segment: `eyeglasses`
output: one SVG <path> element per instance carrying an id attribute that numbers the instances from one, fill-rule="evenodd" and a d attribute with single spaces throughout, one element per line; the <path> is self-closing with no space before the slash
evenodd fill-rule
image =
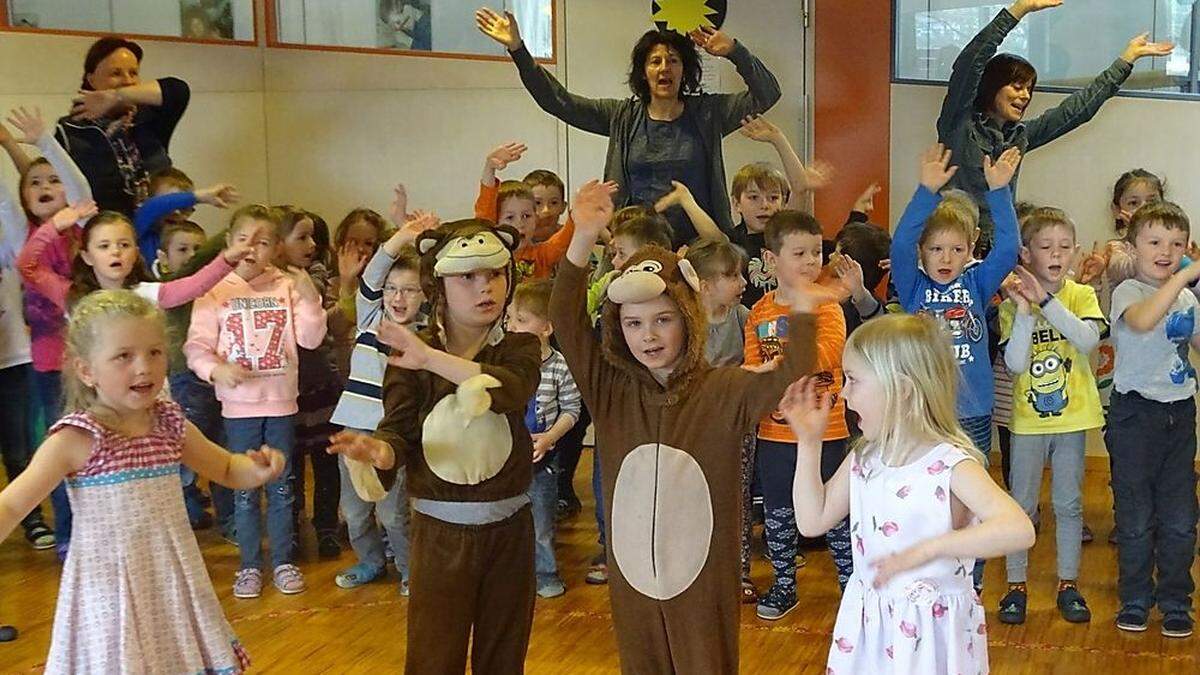
<path id="1" fill-rule="evenodd" d="M 401 287 L 388 284 L 384 286 L 382 290 L 384 295 L 395 296 L 393 295 L 400 294 L 409 297 L 420 295 L 423 291 L 419 288 L 415 287 Z"/>

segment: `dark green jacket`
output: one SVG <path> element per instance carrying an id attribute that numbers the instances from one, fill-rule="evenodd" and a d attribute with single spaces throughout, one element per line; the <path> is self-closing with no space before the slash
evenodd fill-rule
<path id="1" fill-rule="evenodd" d="M 168 375 L 175 375 L 189 370 L 182 348 L 183 344 L 186 340 L 190 324 L 193 302 L 165 311 L 168 343 Z M 191 276 L 209 263 L 226 248 L 226 229 L 207 240 L 190 260 L 179 270 L 165 275 L 162 281 L 166 281 Z"/>
<path id="2" fill-rule="evenodd" d="M 990 242 L 993 225 L 984 197 L 989 190 L 983 171 L 983 156 L 990 155 L 994 160 L 1008 148 L 1015 146 L 1024 154 L 1045 145 L 1091 120 L 1105 102 L 1115 95 L 1132 71 L 1132 65 L 1119 58 L 1086 87 L 1072 94 L 1057 106 L 1031 120 L 1000 125 L 985 114 L 975 110 L 974 104 L 985 67 L 1009 32 L 1015 28 L 1019 21 L 1004 8 L 963 50 L 954 63 L 947 91 L 937 123 L 938 140 L 953 152 L 952 162 L 960 168 L 947 186 L 969 192 L 980 206 L 981 214 L 982 241 Z M 1019 172 L 1011 181 L 1011 192 L 1016 195 Z"/>
<path id="3" fill-rule="evenodd" d="M 523 84 L 541 108 L 573 127 L 610 138 L 603 177 L 619 184 L 620 189 L 613 202 L 619 207 L 627 204 L 630 168 L 640 158 L 628 156 L 634 134 L 645 127 L 640 122 L 647 118 L 646 104 L 637 99 L 592 99 L 571 94 L 547 71 L 536 63 L 524 45 L 510 54 L 518 69 Z M 777 80 L 763 64 L 738 41 L 728 57 L 748 86 L 748 91 L 736 94 L 703 94 L 684 96 L 685 113 L 697 121 L 709 164 L 710 203 L 715 212 L 709 215 L 728 233 L 733 227 L 722 152 L 721 139 L 740 128 L 742 119 L 749 115 L 765 112 L 779 100 L 781 93 Z"/>

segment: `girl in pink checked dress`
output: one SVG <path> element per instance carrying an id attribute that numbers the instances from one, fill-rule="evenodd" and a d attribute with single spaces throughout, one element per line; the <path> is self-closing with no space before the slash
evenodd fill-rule
<path id="1" fill-rule="evenodd" d="M 57 422 L 25 471 L 0 494 L 0 540 L 65 477 L 74 513 L 72 544 L 62 575 L 46 673 L 241 673 L 250 663 L 222 612 L 188 521 L 178 477 L 181 461 L 200 474 L 234 489 L 253 489 L 281 475 L 285 461 L 282 454 L 270 448 L 234 456 L 207 440 L 184 416 L 179 405 L 158 398 L 167 370 L 165 329 L 161 312 L 148 300 L 129 290 L 99 290 L 82 298 L 72 312 L 67 333 L 67 415 Z"/>
<path id="2" fill-rule="evenodd" d="M 842 393 L 849 407 L 861 416 L 862 440 L 827 484 L 820 481 L 821 440 L 832 404 L 830 396 L 817 393 L 816 382 L 806 378 L 790 387 L 779 407 L 798 437 L 798 456 L 794 490 L 797 523 L 802 534 L 815 538 L 850 515 L 855 570 L 844 592 L 833 634 L 826 673 L 832 675 L 866 673 L 975 674 L 988 672 L 986 628 L 983 608 L 973 588 L 971 573 L 976 558 L 998 557 L 1034 545 L 1034 528 L 1022 510 L 986 473 L 976 450 L 957 422 L 955 385 L 959 375 L 948 335 L 930 318 L 894 314 L 864 324 L 847 340 L 843 360 L 846 382 Z"/>

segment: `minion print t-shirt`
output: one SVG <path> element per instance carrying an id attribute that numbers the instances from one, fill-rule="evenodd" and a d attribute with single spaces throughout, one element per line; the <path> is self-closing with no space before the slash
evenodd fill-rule
<path id="1" fill-rule="evenodd" d="M 1130 279 L 1123 282 L 1113 291 L 1111 305 L 1112 331 L 1116 354 L 1116 364 L 1114 374 L 1114 390 L 1122 394 L 1134 392 L 1150 400 L 1167 403 L 1183 400 L 1196 394 L 1197 388 L 1196 372 L 1189 361 L 1189 343 L 1200 327 L 1196 315 L 1200 303 L 1190 290 L 1181 291 L 1167 313 L 1152 330 L 1143 333 L 1135 332 L 1125 324 L 1123 315 L 1129 307 L 1151 296 L 1159 289 L 1136 279 Z"/>
<path id="2" fill-rule="evenodd" d="M 1035 305 L 1032 309 L 1035 320 L 1032 336 L 1029 364 L 1025 371 L 1014 376 L 1011 432 L 1021 434 L 1044 434 L 1067 433 L 1102 427 L 1103 414 L 1095 378 L 1087 354 L 1081 354 L 1042 314 Z M 1078 284 L 1068 279 L 1054 297 L 1070 312 L 1081 319 L 1105 322 L 1095 291 L 1089 286 Z M 1010 299 L 1000 305 L 1001 342 L 1006 342 L 1012 334 L 1015 305 Z"/>

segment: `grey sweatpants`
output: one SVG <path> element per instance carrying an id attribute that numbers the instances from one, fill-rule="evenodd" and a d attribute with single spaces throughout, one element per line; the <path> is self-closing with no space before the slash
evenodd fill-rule
<path id="1" fill-rule="evenodd" d="M 1059 580 L 1077 580 L 1081 555 L 1082 511 L 1081 489 L 1084 470 L 1086 430 L 1067 433 L 1034 435 L 1013 433 L 1011 444 L 1010 493 L 1031 519 L 1036 512 L 1040 495 L 1044 465 L 1049 457 L 1052 476 L 1052 503 L 1056 521 L 1055 527 L 1058 575 Z M 1028 551 L 1022 550 L 1006 557 L 1008 583 L 1026 582 Z"/>

